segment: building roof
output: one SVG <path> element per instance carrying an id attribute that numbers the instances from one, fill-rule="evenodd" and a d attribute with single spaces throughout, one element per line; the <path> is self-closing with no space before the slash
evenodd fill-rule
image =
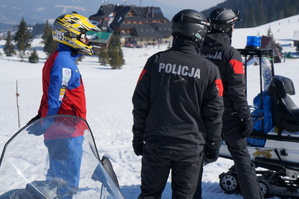
<path id="1" fill-rule="evenodd" d="M 91 41 L 89 42 L 100 43 L 107 43 L 109 40 L 111 36 L 111 33 L 107 32 L 99 32 L 91 31 L 87 31 L 87 34 L 86 32 L 88 39 Z"/>
<path id="2" fill-rule="evenodd" d="M 145 37 L 157 37 L 162 38 L 160 37 L 168 38 L 171 34 L 171 24 L 167 18 L 165 18 L 160 8 L 151 6 L 143 7 L 132 6 L 122 5 L 114 5 L 111 4 L 107 5 L 102 5 L 97 14 L 90 16 L 90 19 L 99 19 L 104 22 L 98 26 L 100 28 L 109 30 L 109 28 L 102 27 L 109 25 L 109 27 L 115 31 L 128 30 L 123 34 L 128 34 L 129 31 L 132 34 L 135 34 L 130 36 Z M 105 22 L 105 18 L 111 21 L 109 23 Z"/>
<path id="3" fill-rule="evenodd" d="M 112 13 L 113 13 L 114 9 L 114 5 L 110 4 L 109 5 L 101 6 L 96 14 L 90 16 L 89 18 L 96 17 L 96 18 L 105 16 L 106 14 L 107 16 Z"/>
<path id="4" fill-rule="evenodd" d="M 163 37 L 161 33 L 160 32 L 155 30 L 152 26 L 148 24 L 143 24 L 145 25 L 140 25 L 137 27 L 135 27 L 136 32 L 139 37 L 154 37 L 159 38 Z"/>

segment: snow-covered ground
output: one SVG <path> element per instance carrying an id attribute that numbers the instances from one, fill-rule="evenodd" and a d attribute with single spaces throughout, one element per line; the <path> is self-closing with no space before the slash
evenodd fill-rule
<path id="1" fill-rule="evenodd" d="M 111 160 L 119 181 L 121 191 L 126 199 L 133 199 L 138 197 L 139 193 L 140 179 L 141 157 L 136 157 L 131 147 L 132 133 L 132 105 L 131 98 L 140 72 L 148 57 L 158 51 L 166 50 L 167 44 L 154 47 L 150 46 L 147 48 L 123 48 L 125 63 L 121 70 L 112 70 L 107 66 L 101 66 L 98 62 L 98 58 L 94 56 L 87 56 L 78 64 L 84 81 L 87 98 L 87 120 L 93 132 L 100 155 L 107 155 Z M 36 115 L 41 97 L 41 71 L 46 58 L 42 50 L 41 40 L 37 39 L 33 41 L 33 46 L 37 48 L 40 60 L 38 64 L 31 64 L 27 62 L 20 62 L 18 57 L 5 57 L 3 50 L 4 40 L 0 41 L 0 50 L 3 55 L 0 59 L 0 91 L 1 95 L 0 100 L 0 152 L 6 141 L 19 129 L 18 124 L 18 120 L 16 90 L 18 84 L 18 99 L 20 114 L 20 123 L 23 127 L 30 119 Z M 270 26 L 276 42 L 285 42 L 292 43 L 293 34 L 299 22 L 299 16 L 292 17 L 258 27 L 247 29 L 236 29 L 233 35 L 233 46 L 237 48 L 244 48 L 246 45 L 246 36 L 266 35 Z M 228 170 L 233 164 L 231 160 L 220 158 L 217 162 L 210 164 L 204 168 L 203 183 L 203 198 L 216 199 L 241 199 L 242 197 L 236 194 L 225 194 L 219 186 L 219 174 Z M 286 62 L 275 64 L 275 73 L 292 79 L 296 89 L 299 89 L 299 78 L 297 78 L 299 71 L 299 60 L 286 60 Z M 258 85 L 258 67 L 252 66 L 248 68 L 249 75 L 248 82 L 248 99 L 250 104 L 259 91 Z M 171 199 L 170 179 L 163 194 L 163 199 Z M 297 95 L 291 97 L 298 106 L 299 103 L 299 96 Z M 291 44 L 285 51 L 295 51 Z"/>

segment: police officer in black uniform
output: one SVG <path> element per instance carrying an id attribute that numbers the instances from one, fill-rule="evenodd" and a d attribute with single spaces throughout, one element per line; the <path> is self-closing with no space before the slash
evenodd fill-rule
<path id="1" fill-rule="evenodd" d="M 210 13 L 211 31 L 206 36 L 201 52 L 202 56 L 208 59 L 217 65 L 219 69 L 224 88 L 224 92 L 223 96 L 225 111 L 224 109 L 223 120 L 222 136 L 226 143 L 233 159 L 242 195 L 246 199 L 259 199 L 263 197 L 261 194 L 259 186 L 256 177 L 255 166 L 251 160 L 247 148 L 247 143 L 245 138 L 251 134 L 253 127 L 250 111 L 247 100 L 245 90 L 246 88 L 244 70 L 241 56 L 239 52 L 231 46 L 231 40 L 234 24 L 239 18 L 239 12 L 224 8 L 218 8 Z"/>
<path id="2" fill-rule="evenodd" d="M 169 174 L 171 170 L 173 198 L 188 199 L 192 198 L 196 189 L 200 172 L 204 157 L 206 162 L 212 162 L 217 160 L 220 148 L 223 106 L 222 92 L 223 88 L 218 69 L 214 64 L 198 54 L 209 25 L 208 20 L 200 13 L 190 9 L 179 11 L 173 18 L 172 23 L 173 46 L 168 50 L 154 54 L 147 61 L 141 73 L 133 95 L 133 115 L 134 119 L 133 130 L 133 147 L 136 155 L 142 155 L 141 188 L 139 199 L 146 198 L 160 198 L 168 179 Z"/>

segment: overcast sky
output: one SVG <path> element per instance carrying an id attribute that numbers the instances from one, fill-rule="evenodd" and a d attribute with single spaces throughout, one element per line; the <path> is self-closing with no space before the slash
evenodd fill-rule
<path id="1" fill-rule="evenodd" d="M 181 7 L 182 9 L 189 8 L 191 8 L 200 11 L 204 10 L 217 5 L 219 3 L 221 3 L 225 1 L 226 0 L 155 0 L 162 3 L 171 5 L 177 7 Z M 143 2 L 149 1 L 151 0 L 143 0 Z"/>
<path id="2" fill-rule="evenodd" d="M 196 10 L 201 11 L 217 5 L 217 4 L 226 1 L 224 0 L 154 0 L 163 4 L 183 9 L 191 8 Z M 151 0 L 102 0 L 102 2 L 110 3 L 114 3 L 132 5 L 138 5 L 139 7 L 140 3 L 143 7 L 144 6 L 150 5 L 155 1 Z"/>
<path id="3" fill-rule="evenodd" d="M 186 9 L 193 9 L 198 11 L 202 11 L 209 8 L 213 7 L 220 3 L 224 2 L 226 0 L 102 0 L 103 5 L 104 4 L 124 4 L 128 5 L 147 6 L 158 6 L 162 9 L 164 16 L 170 19 L 178 12 L 181 10 Z M 157 5 L 160 4 L 162 5 Z"/>

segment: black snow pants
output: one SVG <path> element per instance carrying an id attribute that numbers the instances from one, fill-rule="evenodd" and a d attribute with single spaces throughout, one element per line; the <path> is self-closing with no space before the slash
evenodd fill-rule
<path id="1" fill-rule="evenodd" d="M 180 152 L 171 150 L 163 150 L 155 148 L 150 147 L 146 144 L 143 151 L 142 163 L 141 178 L 141 193 L 137 199 L 160 199 L 163 191 L 166 185 L 170 171 L 171 171 L 171 176 L 172 198 L 175 199 L 192 199 L 197 186 L 199 173 L 201 172 L 201 166 L 203 159 L 203 155 L 202 153 L 191 155 L 181 154 Z"/>
<path id="2" fill-rule="evenodd" d="M 233 159 L 242 196 L 246 199 L 262 199 L 263 197 L 260 190 L 256 175 L 254 163 L 251 161 L 250 156 L 247 149 L 247 143 L 246 139 L 242 137 L 240 132 L 242 131 L 242 124 L 241 120 L 237 117 L 230 117 L 223 120 L 222 136 L 226 143 L 229 151 Z"/>

